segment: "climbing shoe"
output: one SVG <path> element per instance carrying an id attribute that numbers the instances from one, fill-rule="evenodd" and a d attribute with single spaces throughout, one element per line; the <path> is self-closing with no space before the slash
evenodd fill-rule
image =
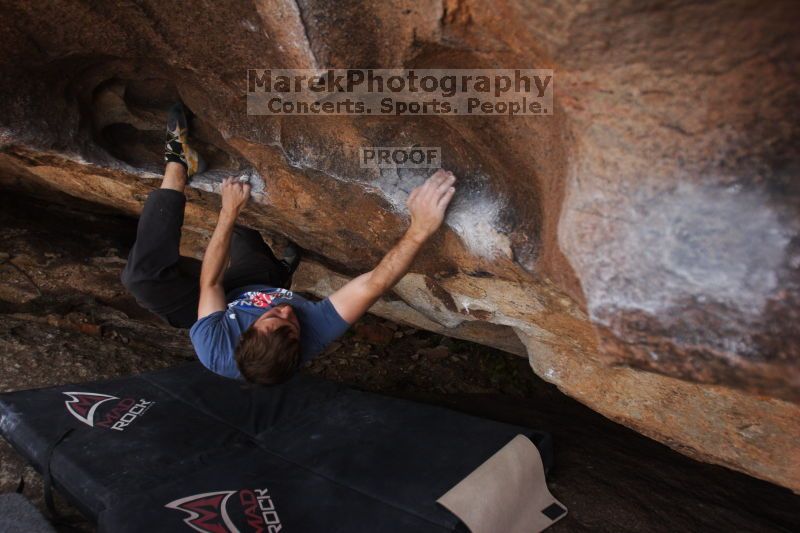
<path id="1" fill-rule="evenodd" d="M 204 170 L 205 164 L 197 152 L 188 143 L 188 123 L 182 103 L 177 103 L 170 108 L 168 113 L 167 124 L 167 137 L 165 151 L 165 162 L 174 162 L 182 164 L 186 168 L 187 174 L 190 177 Z"/>
<path id="2" fill-rule="evenodd" d="M 291 277 L 299 265 L 301 257 L 300 248 L 291 242 L 288 242 L 284 248 L 283 252 L 283 256 L 280 262 L 287 272 L 290 279 Z"/>

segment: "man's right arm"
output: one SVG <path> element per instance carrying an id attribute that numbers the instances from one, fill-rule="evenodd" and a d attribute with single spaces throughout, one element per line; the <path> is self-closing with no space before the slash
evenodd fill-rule
<path id="1" fill-rule="evenodd" d="M 443 221 L 446 209 L 454 194 L 455 175 L 440 169 L 421 186 L 414 189 L 410 195 L 407 203 L 411 217 L 411 224 L 402 238 L 384 257 L 375 269 L 355 278 L 333 294 L 329 298 L 337 312 L 347 323 L 352 324 L 366 312 L 382 295 L 390 290 L 407 272 L 417 254 L 427 239 L 437 231 Z"/>

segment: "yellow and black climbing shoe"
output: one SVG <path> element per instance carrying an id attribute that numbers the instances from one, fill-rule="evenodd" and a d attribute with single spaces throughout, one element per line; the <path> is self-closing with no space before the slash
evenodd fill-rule
<path id="1" fill-rule="evenodd" d="M 168 113 L 167 124 L 167 138 L 165 150 L 165 162 L 174 162 L 182 164 L 187 169 L 187 175 L 190 177 L 204 170 L 204 163 L 197 152 L 188 145 L 188 124 L 182 103 L 177 103 L 170 108 Z"/>

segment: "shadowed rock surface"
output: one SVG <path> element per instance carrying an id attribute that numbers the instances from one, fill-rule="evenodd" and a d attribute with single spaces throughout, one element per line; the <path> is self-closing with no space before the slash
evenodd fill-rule
<path id="1" fill-rule="evenodd" d="M 533 375 L 524 359 L 492 349 L 367 316 L 304 371 L 369 391 L 446 406 L 472 414 L 550 431 L 555 441 L 555 469 L 547 476 L 551 491 L 569 507 L 569 515 L 552 527 L 553 532 L 798 531 L 800 497 L 786 489 L 716 466 L 696 462 L 602 417 Z M 7 194 L 0 199 L 0 364 L 0 392 L 120 376 L 183 364 L 195 358 L 186 334 L 166 326 L 139 309 L 117 280 L 124 257 L 134 237 L 135 219 L 84 210 L 61 207 Z M 43 510 L 41 478 L 0 438 L 0 493 L 13 491 L 23 476 L 26 494 Z M 57 497 L 57 507 L 80 532 L 95 529 L 66 502 Z"/>
<path id="2" fill-rule="evenodd" d="M 97 3 L 56 1 L 45 3 L 5 2 L 0 10 L 0 184 L 51 198 L 53 189 L 135 215 L 160 170 L 165 108 L 179 98 L 193 111 L 197 145 L 211 165 L 196 181 L 187 213 L 187 253 L 196 253 L 212 227 L 219 199 L 212 191 L 223 176 L 248 171 L 260 176 L 244 220 L 251 226 L 292 239 L 314 255 L 301 282 L 320 297 L 355 273 L 371 268 L 405 228 L 404 198 L 425 175 L 375 175 L 358 168 L 356 155 L 360 146 L 410 145 L 442 146 L 444 164 L 461 178 L 446 226 L 379 310 L 383 316 L 451 336 L 477 341 L 528 357 L 534 372 L 595 410 L 693 457 L 728 466 L 800 491 L 800 237 L 800 189 L 797 181 L 800 111 L 797 105 L 800 7 L 794 2 L 619 2 L 613 6 L 576 2 L 446 0 L 417 2 L 372 0 L 275 2 L 224 1 L 202 6 L 179 2 L 167 10 L 160 2 Z M 446 68 L 538 67 L 555 69 L 555 113 L 548 117 L 247 117 L 244 84 L 247 68 L 391 67 Z"/>

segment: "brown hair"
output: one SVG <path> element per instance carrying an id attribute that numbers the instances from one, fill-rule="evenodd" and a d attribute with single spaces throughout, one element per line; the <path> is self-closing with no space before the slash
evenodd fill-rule
<path id="1" fill-rule="evenodd" d="M 269 333 L 264 333 L 253 327 L 248 328 L 242 335 L 235 351 L 235 359 L 237 366 L 243 377 L 247 382 L 263 385 L 269 385 L 281 383 L 291 377 L 298 365 L 299 357 L 299 341 L 292 337 L 292 329 L 288 326 L 282 326 Z"/>

